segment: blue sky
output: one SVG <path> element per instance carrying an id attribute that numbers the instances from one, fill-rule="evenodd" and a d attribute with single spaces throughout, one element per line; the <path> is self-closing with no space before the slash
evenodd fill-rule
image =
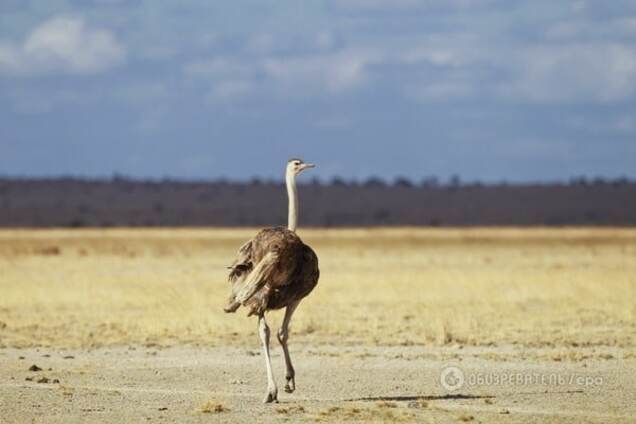
<path id="1" fill-rule="evenodd" d="M 335 175 L 362 179 L 374 174 L 386 178 L 460 175 L 464 180 L 509 181 L 564 180 L 577 175 L 636 176 L 636 1 L 535 0 L 306 0 L 300 1 L 118 0 L 1 0 L 0 5 L 0 175 L 111 175 L 117 173 L 140 177 L 227 178 L 280 177 L 285 160 L 297 155 L 320 165 L 313 174 L 327 179 Z"/>

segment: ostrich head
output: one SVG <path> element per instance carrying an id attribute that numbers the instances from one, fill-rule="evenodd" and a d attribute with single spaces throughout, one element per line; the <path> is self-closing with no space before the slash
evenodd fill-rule
<path id="1" fill-rule="evenodd" d="M 307 163 L 300 159 L 294 158 L 288 161 L 286 171 L 287 175 L 291 175 L 295 176 L 299 174 L 306 169 L 315 167 L 315 164 Z"/>

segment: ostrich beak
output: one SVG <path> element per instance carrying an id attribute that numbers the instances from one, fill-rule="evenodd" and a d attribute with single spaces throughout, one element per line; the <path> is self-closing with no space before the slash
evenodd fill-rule
<path id="1" fill-rule="evenodd" d="M 316 165 L 311 163 L 305 163 L 301 165 L 301 170 L 312 168 L 315 168 Z"/>

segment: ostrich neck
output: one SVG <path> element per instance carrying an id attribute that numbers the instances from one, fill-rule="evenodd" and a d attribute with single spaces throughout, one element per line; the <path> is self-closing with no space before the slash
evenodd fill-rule
<path id="1" fill-rule="evenodd" d="M 290 173 L 286 175 L 286 182 L 288 197 L 288 230 L 295 232 L 297 227 L 298 211 L 298 200 L 296 184 L 295 175 Z"/>

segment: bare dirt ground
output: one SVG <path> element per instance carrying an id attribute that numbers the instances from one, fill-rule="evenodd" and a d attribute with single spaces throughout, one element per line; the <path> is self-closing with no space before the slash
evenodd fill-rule
<path id="1" fill-rule="evenodd" d="M 261 404 L 267 382 L 256 339 L 253 348 L 115 347 L 86 350 L 22 349 L 7 348 L 0 351 L 0 423 L 46 422 L 50 423 L 95 422 L 217 422 L 240 423 L 267 422 L 420 422 L 429 423 L 482 422 L 522 422 L 611 423 L 634 422 L 636 415 L 636 359 L 623 360 L 621 349 L 591 350 L 592 356 L 608 358 L 576 362 L 514 359 L 528 355 L 551 358 L 551 349 L 520 349 L 512 347 L 412 347 L 294 346 L 292 352 L 297 370 L 297 391 L 291 395 L 282 391 L 284 368 L 279 349 L 274 352 L 273 362 L 279 385 L 279 404 Z M 459 375 L 452 375 L 444 388 L 440 381 L 440 373 L 449 366 L 457 366 L 465 379 L 462 386 L 458 381 Z M 33 364 L 42 371 L 28 371 Z"/>

